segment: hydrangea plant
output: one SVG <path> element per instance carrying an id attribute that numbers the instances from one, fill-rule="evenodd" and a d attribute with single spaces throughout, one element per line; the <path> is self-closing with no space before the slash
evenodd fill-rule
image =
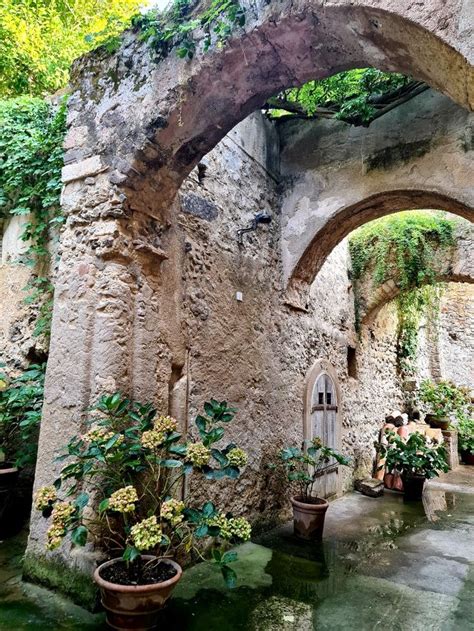
<path id="1" fill-rule="evenodd" d="M 232 587 L 236 582 L 235 572 L 228 564 L 237 558 L 235 553 L 225 550 L 230 544 L 248 540 L 252 530 L 247 520 L 221 511 L 209 500 L 201 507 L 191 507 L 182 498 L 183 479 L 193 474 L 200 480 L 236 479 L 247 462 L 247 454 L 235 444 L 220 445 L 225 432 L 225 426 L 233 420 L 236 411 L 225 402 L 213 400 L 204 404 L 204 414 L 197 416 L 195 421 L 200 441 L 183 440 L 176 420 L 169 416 L 159 415 L 151 405 L 134 402 L 117 393 L 109 396 L 102 396 L 90 413 L 89 428 L 84 434 L 71 439 L 65 452 L 57 459 L 65 462 L 59 478 L 51 485 L 37 490 L 34 507 L 52 521 L 47 533 L 46 549 L 55 550 L 68 534 L 74 545 L 84 546 L 89 540 L 102 548 L 110 558 L 121 554 L 129 568 L 144 553 L 184 559 L 195 553 L 201 557 L 204 546 L 198 541 L 208 537 L 213 539 L 212 558 L 220 567 L 227 584 Z"/>

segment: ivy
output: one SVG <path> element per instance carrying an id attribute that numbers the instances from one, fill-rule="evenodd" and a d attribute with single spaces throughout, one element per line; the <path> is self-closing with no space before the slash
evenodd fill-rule
<path id="1" fill-rule="evenodd" d="M 48 341 L 53 293 L 53 288 L 47 277 L 51 262 L 49 246 L 54 229 L 63 222 L 60 205 L 61 173 L 63 162 L 62 146 L 66 127 L 66 102 L 64 98 L 57 108 L 39 98 L 31 97 L 19 97 L 0 101 L 0 218 L 5 219 L 13 215 L 28 216 L 21 238 L 28 245 L 21 261 L 35 269 L 27 288 L 26 303 L 38 305 L 38 316 L 33 334 L 42 336 Z"/>
<path id="2" fill-rule="evenodd" d="M 439 308 L 442 286 L 436 282 L 435 251 L 451 247 L 454 243 L 454 221 L 446 218 L 442 215 L 424 212 L 406 211 L 370 222 L 353 233 L 349 240 L 349 247 L 354 285 L 356 328 L 360 329 L 359 285 L 366 274 L 371 274 L 375 286 L 379 286 L 391 278 L 396 278 L 401 291 L 397 298 L 398 325 L 397 340 L 397 354 L 400 373 L 407 375 L 414 375 L 416 368 L 416 359 L 418 347 L 418 334 L 421 316 L 427 315 L 432 321 L 436 319 Z"/>
<path id="3" fill-rule="evenodd" d="M 167 11 L 153 10 L 132 19 L 132 24 L 135 29 L 140 31 L 140 38 L 147 42 L 156 55 L 157 60 L 165 58 L 173 48 L 177 47 L 177 55 L 182 58 L 193 59 L 196 49 L 196 44 L 193 38 L 193 33 L 200 28 L 205 34 L 203 49 L 206 53 L 214 42 L 220 48 L 230 36 L 235 26 L 243 26 L 245 22 L 245 9 L 241 7 L 237 0 L 213 0 L 205 11 L 195 15 L 193 11 L 195 3 L 188 0 L 175 0 Z"/>
<path id="4" fill-rule="evenodd" d="M 446 218 L 442 215 L 415 211 L 406 211 L 370 222 L 353 233 L 350 238 L 349 243 L 353 278 L 358 281 L 371 266 L 375 285 L 380 285 L 395 276 L 401 289 L 407 290 L 435 280 L 434 252 L 438 247 L 447 248 L 454 245 L 454 221 Z"/>

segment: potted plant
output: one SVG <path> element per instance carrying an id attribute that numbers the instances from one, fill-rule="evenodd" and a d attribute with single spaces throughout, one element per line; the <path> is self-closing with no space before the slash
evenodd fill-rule
<path id="1" fill-rule="evenodd" d="M 313 489 L 317 479 L 322 475 L 324 468 L 334 459 L 339 465 L 349 465 L 349 460 L 329 447 L 324 446 L 319 438 L 315 438 L 311 441 L 304 441 L 302 447 L 292 446 L 283 448 L 279 453 L 279 461 L 283 465 L 287 480 L 292 488 L 296 488 L 296 493 L 291 499 L 294 518 L 294 532 L 297 537 L 307 540 L 320 540 L 323 534 L 325 515 L 329 505 L 326 499 L 320 498 L 313 495 Z"/>
<path id="2" fill-rule="evenodd" d="M 200 507 L 190 507 L 183 497 L 183 479 L 193 473 L 201 480 L 236 479 L 247 462 L 247 454 L 233 443 L 218 447 L 228 425 L 236 412 L 225 403 L 212 400 L 204 405 L 205 413 L 195 418 L 200 440 L 184 441 L 173 417 L 158 415 L 153 406 L 136 403 L 117 394 L 102 397 L 91 413 L 88 431 L 70 440 L 66 452 L 58 458 L 66 461 L 59 478 L 51 486 L 40 488 L 35 497 L 35 507 L 52 521 L 47 533 L 46 547 L 50 550 L 58 548 L 67 534 L 74 545 L 83 546 L 90 540 L 108 559 L 95 570 L 94 578 L 99 587 L 108 622 L 115 629 L 153 629 L 158 611 L 164 604 L 182 575 L 181 564 L 204 558 L 204 539 L 213 540 L 212 558 L 220 568 L 228 585 L 234 586 L 236 574 L 229 565 L 238 555 L 225 549 L 229 544 L 250 539 L 251 529 L 246 519 L 221 512 L 210 500 Z"/>
<path id="3" fill-rule="evenodd" d="M 378 451 L 382 458 L 385 458 L 385 466 L 388 472 L 401 474 L 405 498 L 409 500 L 420 500 L 422 496 L 425 480 L 438 476 L 441 471 L 445 472 L 449 470 L 446 451 L 443 445 L 417 432 L 410 434 L 405 440 L 393 432 L 389 432 L 386 437 L 387 445 L 381 442 L 375 444 Z"/>
<path id="4" fill-rule="evenodd" d="M 465 464 L 474 465 L 474 419 L 465 417 L 459 420 L 457 427 L 458 435 L 458 449 Z"/>
<path id="5" fill-rule="evenodd" d="M 0 373 L 0 531 L 7 524 L 13 524 L 12 515 L 8 515 L 13 493 L 16 488 L 21 467 L 25 469 L 27 473 L 25 480 L 32 471 L 36 459 L 37 437 L 43 400 L 44 365 L 33 365 L 17 377 L 10 379 L 4 374 Z M 29 503 L 25 499 L 26 506 L 16 506 L 15 517 L 20 513 L 24 515 L 30 508 Z M 31 497 L 31 481 L 28 485 L 28 491 L 25 496 Z"/>
<path id="6" fill-rule="evenodd" d="M 421 383 L 419 395 L 420 400 L 430 411 L 426 416 L 426 420 L 432 427 L 436 427 L 444 430 L 448 429 L 451 419 L 458 419 L 467 414 L 471 408 L 471 402 L 470 393 L 467 388 L 456 386 L 453 382 L 445 380 L 437 382 L 427 380 Z"/>

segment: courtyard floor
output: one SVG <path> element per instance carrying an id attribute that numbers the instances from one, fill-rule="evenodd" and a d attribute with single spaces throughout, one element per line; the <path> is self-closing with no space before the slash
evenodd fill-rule
<path id="1" fill-rule="evenodd" d="M 235 565 L 240 585 L 232 591 L 226 590 L 218 573 L 210 566 L 202 564 L 187 571 L 162 617 L 159 627 L 171 631 L 330 631 L 366 631 L 380 629 L 387 631 L 474 631 L 474 467 L 462 467 L 429 484 L 422 503 L 405 503 L 400 495 L 387 491 L 382 498 L 374 499 L 351 493 L 333 502 L 328 510 L 324 542 L 319 545 L 301 543 L 293 538 L 289 524 L 239 547 L 239 560 Z M 90 614 L 42 588 L 21 583 L 20 566 L 25 540 L 25 535 L 0 543 L 0 631 L 18 631 L 36 629 L 60 631 L 105 629 L 103 616 Z"/>

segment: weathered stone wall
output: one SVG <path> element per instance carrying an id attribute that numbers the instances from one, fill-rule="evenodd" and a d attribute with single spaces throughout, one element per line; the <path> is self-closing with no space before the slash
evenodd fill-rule
<path id="1" fill-rule="evenodd" d="M 419 342 L 418 369 L 418 379 L 448 379 L 459 385 L 474 388 L 474 289 L 472 285 L 463 283 L 448 283 L 442 293 L 437 325 L 434 327 L 424 320 L 420 329 Z"/>
<path id="2" fill-rule="evenodd" d="M 14 216 L 3 222 L 0 232 L 0 249 L 1 253 L 0 268 L 0 363 L 5 364 L 7 372 L 14 374 L 19 370 L 24 369 L 29 363 L 44 360 L 46 356 L 46 349 L 43 340 L 33 336 L 36 318 L 36 309 L 34 305 L 25 305 L 28 293 L 25 289 L 32 277 L 32 268 L 24 264 L 24 256 L 29 245 L 20 239 L 25 225 L 29 218 L 24 216 Z"/>
<path id="3" fill-rule="evenodd" d="M 428 90 L 375 121 L 366 129 L 332 121 L 287 122 L 279 127 L 281 142 L 281 169 L 285 184 L 282 203 L 282 252 L 285 277 L 311 282 L 325 258 L 335 245 L 351 231 L 366 222 L 391 212 L 417 208 L 436 208 L 463 214 L 471 219 L 474 196 L 472 173 L 474 166 L 474 154 L 471 142 L 474 120 L 470 114 L 439 93 Z"/>
<path id="4" fill-rule="evenodd" d="M 243 510 L 251 519 L 267 522 L 278 517 L 287 506 L 274 473 L 265 466 L 281 445 L 303 439 L 305 377 L 318 358 L 329 362 L 339 379 L 342 447 L 352 456 L 360 473 L 367 473 L 371 467 L 372 445 L 384 414 L 402 401 L 395 371 L 393 313 L 385 310 L 359 345 L 354 330 L 353 297 L 347 271 L 349 260 L 344 241 L 328 257 L 309 292 L 304 308 L 288 301 L 282 253 L 281 193 L 290 189 L 296 181 L 286 170 L 283 183 L 279 176 L 278 138 L 273 127 L 258 114 L 243 122 L 197 165 L 181 188 L 178 200 L 163 206 L 163 183 L 143 166 L 152 153 L 157 166 L 162 158 L 151 148 L 141 167 L 126 162 L 124 146 L 113 144 L 115 127 L 125 123 L 118 93 L 112 97 L 107 88 L 97 100 L 81 100 L 79 91 L 70 100 L 63 206 L 67 219 L 60 246 L 61 261 L 57 277 L 51 348 L 36 478 L 36 486 L 51 483 L 54 453 L 72 435 L 83 430 L 85 410 L 101 392 L 120 389 L 138 400 L 149 400 L 178 417 L 185 431 L 204 401 L 212 396 L 230 400 L 240 411 L 229 436 L 249 451 L 250 462 L 242 479 L 227 486 L 197 484 L 199 490 L 187 489 L 197 499 L 215 496 L 224 502 L 227 510 Z M 33 514 L 28 551 L 36 559 L 43 555 L 45 521 Z M 102 140 L 107 136 L 116 150 L 114 170 L 96 155 L 93 130 L 100 130 Z M 243 246 L 238 245 L 237 232 L 259 212 L 271 213 L 273 222 L 243 236 Z M 338 200 L 344 191 L 350 198 L 354 193 L 333 162 L 324 174 L 323 182 L 338 181 Z M 68 557 L 61 551 L 49 556 L 88 571 L 94 561 L 93 553 Z M 358 379 L 348 376 L 347 347 L 358 348 Z M 316 225 L 308 219 L 307 231 L 298 231 L 302 243 L 314 237 Z M 137 167 L 142 176 L 135 188 L 124 175 Z M 351 483 L 352 468 L 341 472 L 340 491 Z M 317 183 L 317 170 L 311 166 L 304 176 Z M 456 114 L 462 135 L 465 131 L 463 112 Z M 166 186 L 175 186 L 178 180 L 170 171 Z M 83 97 L 95 88 L 82 85 Z M 303 147 L 307 153 L 313 152 L 309 143 Z M 132 145 L 140 135 L 127 138 Z M 132 81 L 122 88 L 132 91 Z"/>

